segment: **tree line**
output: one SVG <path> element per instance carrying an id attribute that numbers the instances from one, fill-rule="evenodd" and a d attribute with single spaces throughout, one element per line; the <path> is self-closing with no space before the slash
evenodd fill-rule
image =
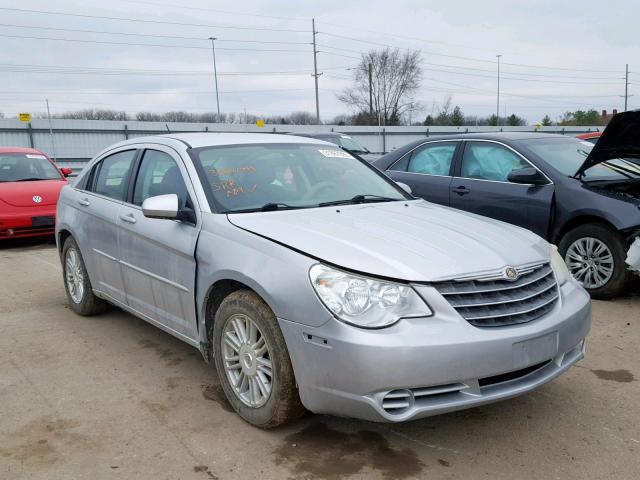
<path id="1" fill-rule="evenodd" d="M 238 113 L 234 112 L 217 114 L 213 112 L 197 113 L 182 111 L 154 112 L 143 111 L 132 114 L 120 110 L 88 108 L 53 114 L 52 118 L 68 119 L 89 120 L 134 121 L 157 122 L 201 123 L 253 124 L 260 120 L 268 124 L 307 125 L 316 124 L 315 115 L 309 112 L 301 111 L 295 112 L 285 115 L 259 115 L 247 113 Z M 46 113 L 34 113 L 33 118 L 47 118 Z"/>
<path id="2" fill-rule="evenodd" d="M 261 115 L 234 112 L 217 114 L 213 112 L 205 113 L 195 113 L 183 111 L 155 112 L 139 112 L 133 115 L 124 111 L 105 109 L 82 109 L 53 114 L 52 118 L 88 120 L 137 121 L 183 123 L 215 123 L 238 124 L 255 124 L 259 119 L 270 125 L 316 125 L 315 115 L 311 112 L 301 111 L 285 115 Z M 451 106 L 451 98 L 447 98 L 441 105 L 435 107 L 422 119 L 411 121 L 409 116 L 401 122 L 393 122 L 393 125 L 434 126 L 527 126 L 526 118 L 514 114 L 497 118 L 495 114 L 488 116 L 465 115 L 460 105 Z M 604 117 L 594 109 L 566 112 L 553 121 L 548 114 L 539 123 L 543 126 L 604 126 L 611 117 Z M 337 115 L 327 123 L 333 125 L 347 125 L 351 126 L 378 125 L 378 119 L 371 119 L 368 114 Z M 32 118 L 47 118 L 46 113 L 33 113 Z M 4 114 L 0 111 L 0 119 L 5 118 Z"/>

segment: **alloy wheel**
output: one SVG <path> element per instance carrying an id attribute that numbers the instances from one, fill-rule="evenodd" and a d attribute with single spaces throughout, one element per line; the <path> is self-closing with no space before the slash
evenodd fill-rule
<path id="1" fill-rule="evenodd" d="M 249 316 L 242 314 L 235 314 L 228 318 L 223 330 L 223 338 L 222 353 L 225 373 L 236 396 L 246 405 L 253 408 L 259 408 L 267 402 L 271 394 L 273 381 L 272 364 L 266 339 L 256 324 Z"/>
<path id="2" fill-rule="evenodd" d="M 66 253 L 65 266 L 66 281 L 69 293 L 74 303 L 78 304 L 81 303 L 84 295 L 84 275 L 80 258 L 75 248 L 69 248 Z"/>
<path id="3" fill-rule="evenodd" d="M 606 244 L 597 238 L 589 237 L 584 237 L 577 240 L 569 246 L 565 255 L 565 261 L 570 272 L 585 288 L 596 289 L 606 285 L 612 277 L 614 272 L 614 261 L 612 252 Z"/>

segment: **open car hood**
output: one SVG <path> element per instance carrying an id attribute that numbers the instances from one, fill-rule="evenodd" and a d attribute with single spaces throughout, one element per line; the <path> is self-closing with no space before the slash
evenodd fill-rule
<path id="1" fill-rule="evenodd" d="M 586 170 L 597 164 L 610 160 L 620 158 L 640 158 L 640 110 L 621 113 L 614 115 L 603 132 L 601 136 L 583 163 L 576 173 L 576 177 L 582 176 Z"/>

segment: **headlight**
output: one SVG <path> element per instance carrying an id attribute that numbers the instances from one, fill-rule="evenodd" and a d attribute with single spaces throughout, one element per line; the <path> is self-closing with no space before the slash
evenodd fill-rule
<path id="1" fill-rule="evenodd" d="M 360 327 L 377 328 L 389 326 L 395 323 L 402 318 L 431 316 L 432 312 L 426 304 L 411 287 L 395 283 L 377 280 L 344 272 L 321 264 L 315 264 L 309 272 L 312 285 L 324 305 L 337 317 L 343 321 Z"/>
<path id="2" fill-rule="evenodd" d="M 560 255 L 556 246 L 550 243 L 550 251 L 551 265 L 556 277 L 556 279 L 559 285 L 565 284 L 569 279 L 571 275 L 564 260 L 561 255 Z"/>

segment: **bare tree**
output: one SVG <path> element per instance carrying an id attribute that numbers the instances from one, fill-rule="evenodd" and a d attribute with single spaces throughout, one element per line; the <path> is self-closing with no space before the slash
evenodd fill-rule
<path id="1" fill-rule="evenodd" d="M 53 117 L 70 119 L 93 120 L 128 120 L 129 118 L 128 114 L 124 111 L 120 111 L 104 109 L 83 109 L 85 110 L 70 111 L 55 115 Z"/>
<path id="2" fill-rule="evenodd" d="M 373 116 L 371 123 L 377 123 L 376 119 L 379 114 L 384 125 L 397 125 L 405 113 L 416 110 L 418 106 L 413 96 L 419 87 L 422 75 L 420 51 L 407 51 L 403 53 L 397 49 L 386 48 L 381 50 L 372 50 L 363 55 L 358 66 L 354 70 L 354 85 L 346 89 L 337 96 L 340 101 L 355 109 L 359 113 L 369 113 L 370 109 L 369 78 L 369 63 L 372 69 L 372 85 Z"/>

